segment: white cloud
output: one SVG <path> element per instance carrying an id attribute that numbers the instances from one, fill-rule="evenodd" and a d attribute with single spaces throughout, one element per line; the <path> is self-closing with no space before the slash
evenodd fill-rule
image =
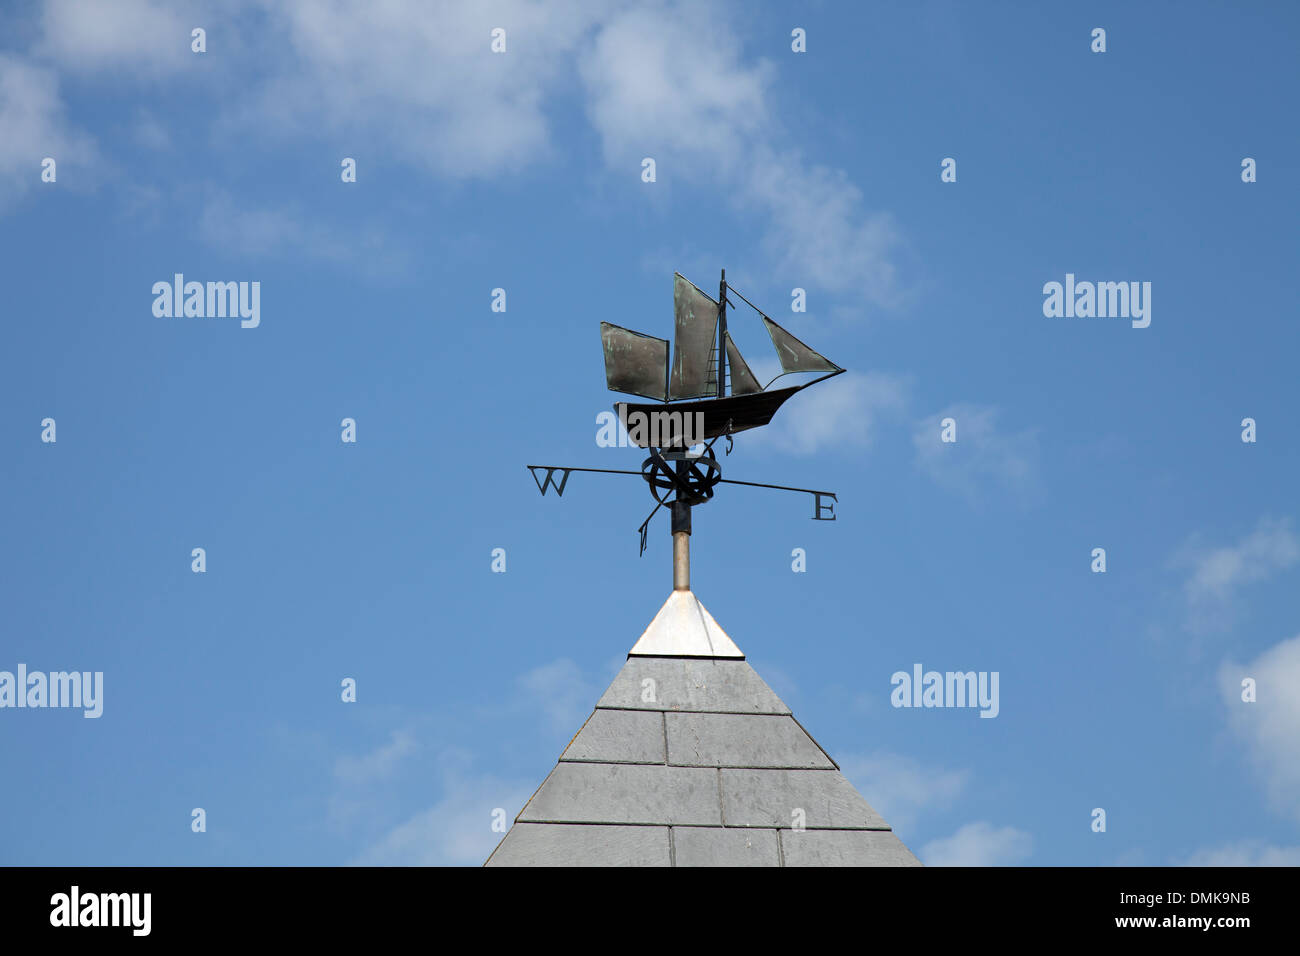
<path id="1" fill-rule="evenodd" d="M 644 156 L 656 159 L 658 181 L 669 183 L 679 179 L 721 188 L 740 211 L 756 211 L 765 221 L 761 242 L 778 270 L 800 286 L 820 288 L 887 305 L 897 299 L 895 268 L 890 257 L 900 237 L 889 215 L 863 211 L 861 193 L 844 171 L 808 164 L 796 150 L 772 147 L 783 140 L 767 91 L 775 75 L 770 62 L 746 60 L 720 6 L 668 3 L 616 13 L 600 26 L 592 46 L 581 56 L 579 70 L 586 86 L 589 118 L 600 136 L 607 164 L 631 176 Z"/>
<path id="2" fill-rule="evenodd" d="M 421 750 L 417 734 L 411 729 L 402 728 L 392 731 L 388 740 L 366 753 L 359 755 L 344 754 L 335 758 L 333 766 L 334 787 L 328 798 L 328 812 L 331 823 L 342 830 L 359 823 L 364 823 L 383 813 L 392 796 L 394 782 L 403 774 L 411 771 Z"/>
<path id="3" fill-rule="evenodd" d="M 447 751 L 438 756 L 443 793 L 435 804 L 391 828 L 362 852 L 354 862 L 361 865 L 431 865 L 482 864 L 505 834 L 492 828 L 494 810 L 502 809 L 508 827 L 538 785 L 470 772 L 471 756 L 463 752 Z M 539 715 L 550 731 L 568 740 L 591 713 L 599 689 L 585 679 L 576 664 L 568 659 L 557 659 L 518 676 L 514 682 L 515 691 L 493 708 L 493 715 L 526 713 L 534 722 Z M 389 745 L 347 767 L 353 775 L 371 778 L 410 751 L 404 735 L 395 734 Z M 343 808 L 355 811 L 360 802 Z"/>
<path id="4" fill-rule="evenodd" d="M 541 711 L 553 731 L 575 734 L 593 710 L 599 690 L 583 677 L 577 665 L 570 659 L 560 659 L 538 667 L 517 678 L 516 685 L 522 692 L 519 703 L 533 711 Z"/>
<path id="5" fill-rule="evenodd" d="M 765 89 L 772 73 L 769 63 L 743 64 L 738 42 L 711 5 L 653 4 L 617 12 L 601 25 L 593 42 L 580 59 L 579 71 L 587 90 L 587 111 L 610 165 L 635 171 L 643 156 L 654 157 L 664 179 L 673 179 L 682 171 L 694 177 L 732 170 L 752 140 L 767 124 Z"/>
<path id="6" fill-rule="evenodd" d="M 220 85 L 225 106 L 217 128 L 223 134 L 315 141 L 327 136 L 450 178 L 482 178 L 518 171 L 543 159 L 551 148 L 546 105 L 573 83 L 575 48 L 598 18 L 610 13 L 578 0 L 502 0 L 489 4 L 442 0 L 378 0 L 363 4 L 298 0 L 232 0 L 219 6 L 151 0 L 46 0 L 36 53 L 72 73 L 109 74 L 116 83 L 188 76 L 211 77 L 207 61 L 191 51 L 191 30 L 198 25 L 207 29 L 208 59 L 220 58 L 226 69 L 212 81 Z M 491 30 L 506 29 L 507 52 L 491 52 Z M 247 79 L 239 86 L 229 80 L 242 74 Z"/>
<path id="7" fill-rule="evenodd" d="M 981 821 L 964 825 L 953 836 L 928 842 L 917 855 L 928 866 L 1006 866 L 1020 864 L 1032 854 L 1032 839 L 1029 834 L 1009 826 L 996 829 L 991 823 Z"/>
<path id="8" fill-rule="evenodd" d="M 259 206 L 221 192 L 213 192 L 205 200 L 197 222 L 198 237 L 234 256 L 255 257 L 273 256 L 310 258 L 330 262 L 351 264 L 366 272 L 395 272 L 406 268 L 409 258 L 405 251 L 389 242 L 379 229 L 336 228 L 312 215 L 284 206 Z"/>
<path id="9" fill-rule="evenodd" d="M 1218 847 L 1202 849 L 1194 853 L 1179 865 L 1215 867 L 1259 867 L 1300 866 L 1300 847 L 1280 847 L 1268 845 L 1259 840 L 1249 840 L 1234 844 L 1226 844 Z"/>
<path id="10" fill-rule="evenodd" d="M 48 189 L 67 188 L 70 182 L 76 183 L 78 171 L 84 175 L 86 166 L 95 154 L 93 143 L 85 134 L 72 127 L 66 119 L 57 77 L 52 71 L 15 56 L 0 52 L 0 211 L 34 187 L 43 186 Z M 58 179 L 54 185 L 41 183 L 41 163 L 46 156 L 56 160 Z"/>
<path id="11" fill-rule="evenodd" d="M 204 240 L 236 254 L 259 256 L 278 251 L 290 255 L 304 253 L 309 247 L 325 258 L 339 258 L 347 254 L 346 242 L 331 241 L 300 223 L 297 212 L 289 209 L 243 205 L 227 193 L 214 193 L 204 204 L 198 220 L 198 234 Z"/>
<path id="12" fill-rule="evenodd" d="M 129 183 L 120 184 L 119 193 L 122 214 L 140 224 L 154 228 L 158 228 L 162 225 L 164 212 L 167 204 L 164 193 L 155 186 L 148 184 Z"/>
<path id="13" fill-rule="evenodd" d="M 1300 634 L 1271 648 L 1246 665 L 1226 663 L 1219 671 L 1220 690 L 1231 728 L 1244 745 L 1251 761 L 1261 773 L 1269 799 L 1282 812 L 1300 819 L 1300 692 L 1300 639 Z M 1256 701 L 1252 703 L 1242 700 L 1244 678 L 1255 679 Z"/>
<path id="14" fill-rule="evenodd" d="M 179 70 L 195 55 L 191 50 L 191 29 L 205 25 L 192 20 L 194 7 L 155 0 L 116 0 L 109 4 L 96 0 L 46 0 L 42 15 L 43 38 L 38 48 L 40 54 L 51 59 L 64 69 L 80 72 L 112 70 L 120 77 L 124 71 L 132 75 L 162 76 Z"/>
<path id="15" fill-rule="evenodd" d="M 1288 522 L 1263 519 L 1252 533 L 1235 545 L 1214 549 L 1205 549 L 1182 556 L 1181 561 L 1192 563 L 1192 571 L 1184 586 L 1187 599 L 1194 609 L 1205 609 L 1207 605 L 1223 606 L 1230 602 L 1243 584 L 1265 579 L 1274 571 L 1290 567 L 1300 558 L 1300 541 L 1291 530 Z"/>
<path id="16" fill-rule="evenodd" d="M 377 0 L 366 4 L 289 0 L 247 0 L 212 8 L 139 0 L 103 4 L 83 0 L 46 0 L 38 52 L 70 72 L 108 74 L 114 82 L 192 75 L 220 85 L 223 106 L 216 131 L 221 138 L 294 139 L 358 148 L 453 180 L 497 177 L 521 172 L 556 158 L 552 115 L 575 104 L 585 111 L 608 167 L 633 182 L 643 156 L 655 156 L 664 185 L 679 179 L 721 191 L 738 211 L 761 218 L 759 237 L 776 270 L 799 287 L 828 289 L 856 302 L 892 303 L 897 297 L 893 252 L 898 234 L 889 216 L 864 210 L 862 194 L 844 171 L 808 163 L 782 132 L 770 92 L 775 75 L 772 63 L 748 55 L 731 27 L 740 4 L 667 2 L 591 4 L 577 0 L 499 0 L 492 5 L 446 0 Z M 191 27 L 207 28 L 210 58 L 220 56 L 225 68 L 217 75 L 189 49 Z M 506 53 L 491 52 L 491 30 L 506 29 Z M 569 134 L 563 153 L 567 162 L 586 139 Z"/>
<path id="17" fill-rule="evenodd" d="M 575 0 L 547 3 L 507 0 L 489 5 L 458 2 L 379 2 L 351 5 L 295 0 L 265 4 L 274 30 L 287 37 L 281 66 L 244 111 L 243 117 L 258 129 L 314 138 L 324 132 L 437 174 L 457 178 L 489 177 L 520 170 L 543 159 L 550 148 L 547 97 L 555 95 L 596 12 Z M 492 29 L 506 29 L 506 53 L 490 51 Z"/>
<path id="18" fill-rule="evenodd" d="M 336 760 L 334 771 L 336 778 L 348 784 L 359 785 L 369 784 L 390 777 L 400 762 L 418 749 L 415 738 L 408 730 L 393 731 L 389 741 L 367 754 L 358 757 L 343 755 Z"/>
<path id="19" fill-rule="evenodd" d="M 892 254 L 900 239 L 896 224 L 890 214 L 864 212 L 861 193 L 844 171 L 806 164 L 796 153 L 779 154 L 762 146 L 754 146 L 747 181 L 749 189 L 743 202 L 764 211 L 769 223 L 762 240 L 776 270 L 797 280 L 801 286 L 814 287 L 857 296 L 881 305 L 892 305 L 899 297 Z"/>
<path id="20" fill-rule="evenodd" d="M 887 374 L 847 372 L 800 393 L 779 410 L 770 425 L 762 429 L 739 434 L 736 439 L 756 447 L 768 447 L 795 454 L 810 454 L 828 446 L 869 447 L 881 422 L 896 419 L 905 409 L 907 385 L 904 379 Z M 763 384 L 769 379 L 766 363 L 755 363 L 752 368 Z"/>
<path id="21" fill-rule="evenodd" d="M 490 776 L 465 776 L 457 772 L 444 772 L 442 794 L 438 802 L 391 829 L 353 860 L 356 865 L 403 866 L 478 865 L 484 862 L 505 834 L 493 830 L 494 810 L 503 810 L 505 823 L 508 828 L 533 791 L 528 786 Z"/>
<path id="22" fill-rule="evenodd" d="M 946 808 L 952 804 L 969 783 L 970 773 L 965 770 L 953 771 L 924 766 L 912 758 L 888 752 L 880 751 L 864 755 L 845 754 L 836 757 L 843 773 L 867 800 L 896 831 L 911 828 L 923 810 Z"/>
<path id="23" fill-rule="evenodd" d="M 962 403 L 954 405 L 918 423 L 913 436 L 916 465 L 941 485 L 975 499 L 980 498 L 990 481 L 1022 497 L 1038 493 L 1037 436 L 1031 429 L 1009 435 L 998 427 L 999 410 L 994 407 Z M 956 423 L 956 442 L 941 441 L 941 422 L 950 416 Z"/>
<path id="24" fill-rule="evenodd" d="M 137 111 L 133 127 L 133 135 L 138 144 L 148 150 L 156 152 L 166 151 L 172 149 L 172 139 L 166 127 L 149 111 L 141 109 Z"/>

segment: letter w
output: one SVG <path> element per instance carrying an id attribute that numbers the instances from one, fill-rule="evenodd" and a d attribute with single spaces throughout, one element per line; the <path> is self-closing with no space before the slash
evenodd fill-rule
<path id="1" fill-rule="evenodd" d="M 546 474 L 544 481 L 538 481 L 537 476 L 537 469 L 543 466 L 530 466 L 529 469 L 542 495 L 545 496 L 548 487 L 555 487 L 558 496 L 562 496 L 571 469 L 545 468 Z M 562 476 L 559 482 L 554 482 L 551 477 L 556 470 L 561 471 Z"/>

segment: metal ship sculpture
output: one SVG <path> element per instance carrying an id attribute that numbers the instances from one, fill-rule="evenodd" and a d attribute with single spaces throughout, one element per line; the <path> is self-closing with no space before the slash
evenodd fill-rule
<path id="1" fill-rule="evenodd" d="M 846 371 L 797 339 L 728 285 L 723 269 L 717 301 L 679 274 L 674 273 L 674 301 L 675 323 L 671 365 L 668 342 L 606 322 L 600 323 L 608 389 L 654 399 L 685 415 L 703 414 L 704 433 L 693 437 L 706 440 L 768 424 L 782 404 L 800 390 Z M 727 329 L 728 291 L 759 313 L 778 355 L 782 372 L 764 387 L 758 383 Z M 648 416 L 663 410 L 663 406 L 617 403 L 615 408 L 624 423 L 637 414 Z M 796 372 L 825 372 L 821 377 L 797 386 L 770 389 L 777 379 Z M 649 448 L 648 440 L 636 443 Z"/>
<path id="2" fill-rule="evenodd" d="M 663 505 L 671 507 L 676 565 L 687 566 L 686 538 L 691 532 L 690 509 L 709 500 L 720 483 L 808 493 L 814 496 L 814 520 L 835 520 L 832 492 L 722 478 L 721 466 L 711 451 L 716 440 L 725 436 L 730 455 L 733 434 L 768 424 L 782 404 L 799 391 L 845 371 L 785 330 L 727 283 L 723 269 L 717 301 L 679 274 L 674 273 L 674 337 L 670 360 L 669 342 L 606 322 L 600 324 L 608 389 L 656 400 L 657 404 L 618 402 L 614 407 L 631 443 L 650 451 L 640 471 L 537 465 L 527 465 L 543 497 L 550 486 L 562 497 L 570 472 L 638 475 L 645 480 L 658 504 L 639 529 L 643 554 L 649 522 Z M 782 371 L 765 386 L 760 385 L 727 330 L 727 307 L 733 294 L 760 315 L 775 348 Z M 804 384 L 771 389 L 772 384 L 787 374 L 824 373 Z"/>

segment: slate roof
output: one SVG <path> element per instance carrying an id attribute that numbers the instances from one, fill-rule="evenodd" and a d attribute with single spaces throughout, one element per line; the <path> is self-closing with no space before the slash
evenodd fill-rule
<path id="1" fill-rule="evenodd" d="M 690 591 L 674 591 L 588 718 L 485 865 L 492 866 L 916 866 L 921 865 L 758 674 Z"/>

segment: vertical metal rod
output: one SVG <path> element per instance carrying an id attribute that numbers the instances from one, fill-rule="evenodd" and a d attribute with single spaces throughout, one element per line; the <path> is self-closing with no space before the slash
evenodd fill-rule
<path id="1" fill-rule="evenodd" d="M 673 590 L 690 591 L 690 534 L 683 532 L 673 532 L 673 551 L 674 555 L 673 570 Z"/>
<path id="2" fill-rule="evenodd" d="M 726 350 L 725 346 L 727 330 L 726 319 L 727 287 L 724 268 L 721 273 L 719 300 L 720 306 L 719 316 L 717 382 L 717 398 L 725 397 Z"/>
<path id="3" fill-rule="evenodd" d="M 671 530 L 673 541 L 673 590 L 690 591 L 690 559 L 691 505 L 675 500 L 672 505 L 672 517 Z"/>

